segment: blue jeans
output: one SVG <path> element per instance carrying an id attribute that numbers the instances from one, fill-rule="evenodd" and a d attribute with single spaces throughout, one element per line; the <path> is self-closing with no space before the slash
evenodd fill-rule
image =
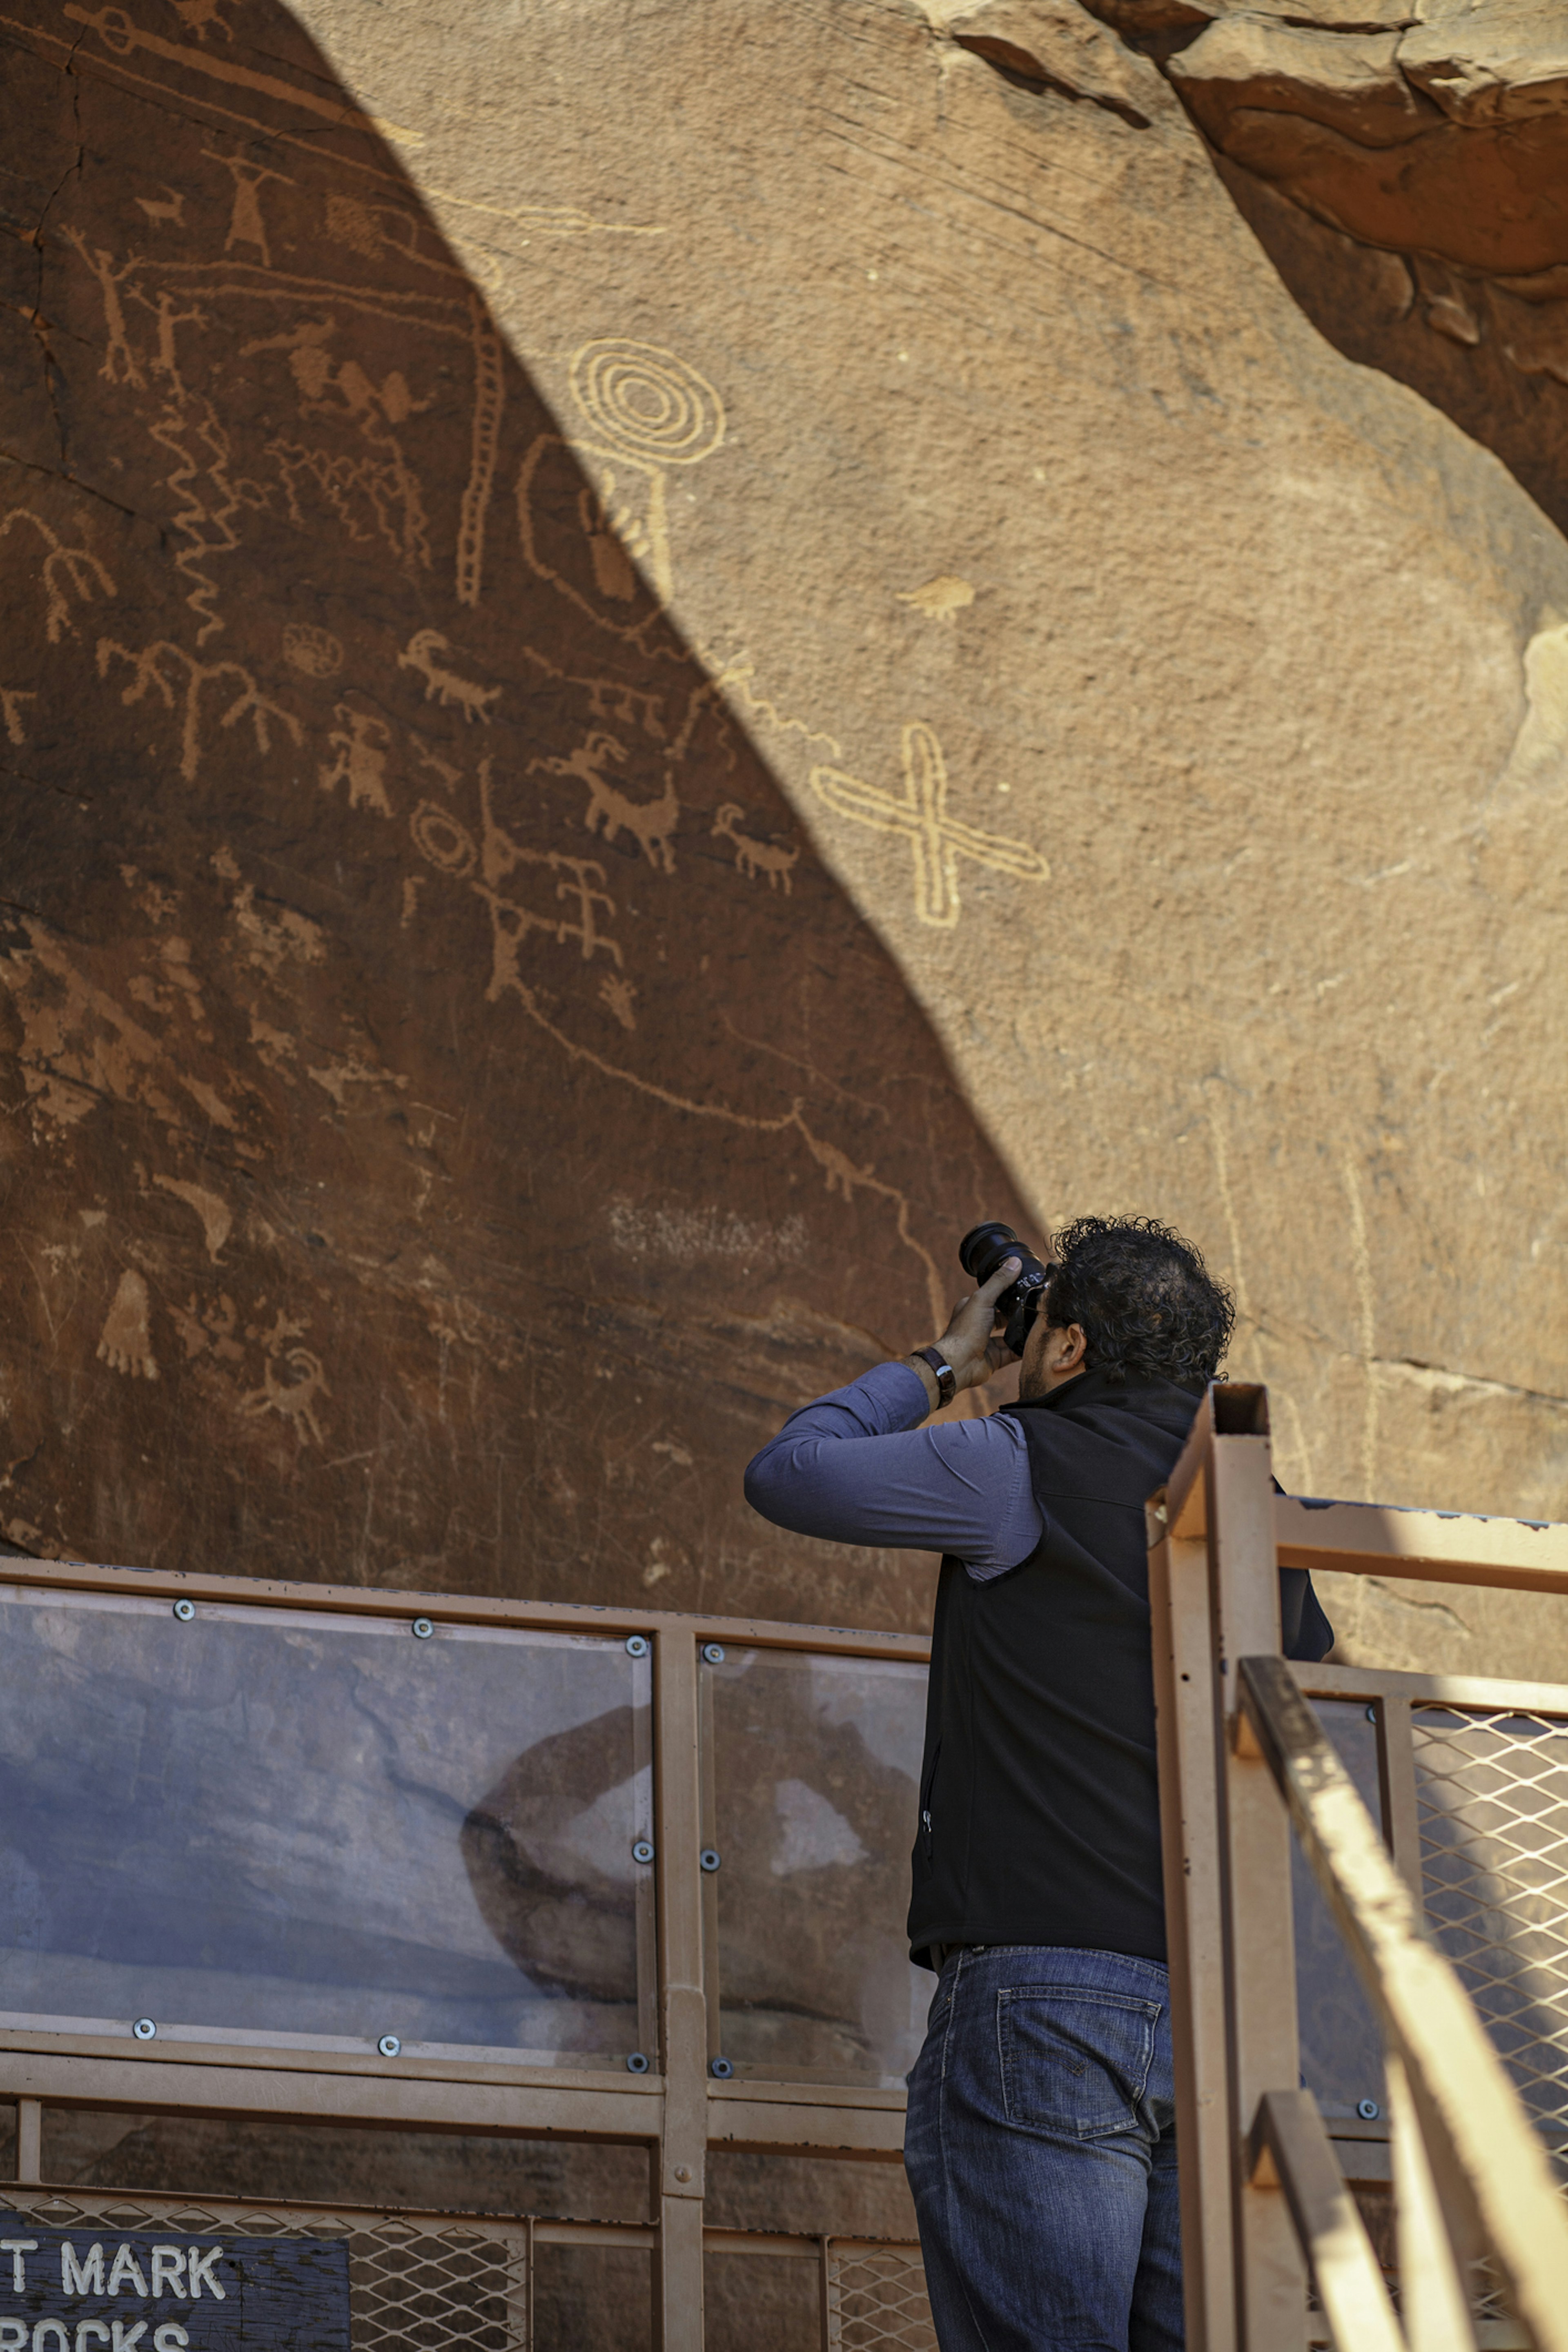
<path id="1" fill-rule="evenodd" d="M 1017 1946 L 960 1950 L 946 1961 L 931 2010 L 926 2041 L 910 2079 L 904 2159 L 916 2207 L 931 2303 L 942 2352 L 1181 2352 L 1184 2326 L 1168 1974 L 1154 1962 L 1088 1949 Z"/>

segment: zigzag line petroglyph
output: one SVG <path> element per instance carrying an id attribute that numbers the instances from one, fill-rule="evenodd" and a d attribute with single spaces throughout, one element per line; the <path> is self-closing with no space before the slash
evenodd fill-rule
<path id="1" fill-rule="evenodd" d="M 836 758 L 843 758 L 843 748 L 837 738 L 824 730 L 808 727 L 803 720 L 784 716 L 769 698 L 753 694 L 751 684 L 757 666 L 744 648 L 726 659 L 704 646 L 697 649 L 697 656 L 710 671 L 719 690 L 733 689 L 748 713 L 760 717 L 779 733 L 798 733 L 805 740 L 822 742 Z"/>

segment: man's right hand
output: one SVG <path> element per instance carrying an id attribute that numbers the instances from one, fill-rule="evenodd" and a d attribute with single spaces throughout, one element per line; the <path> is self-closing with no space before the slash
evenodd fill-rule
<path id="1" fill-rule="evenodd" d="M 957 1391 L 982 1384 L 1016 1359 L 1000 1334 L 994 1331 L 996 1301 L 1021 1271 L 1021 1261 L 1016 1257 L 1006 1259 L 982 1286 L 956 1304 L 945 1330 L 932 1344 L 954 1372 Z M 939 1403 L 936 1376 L 922 1358 L 909 1359 L 927 1388 L 932 1410 Z"/>

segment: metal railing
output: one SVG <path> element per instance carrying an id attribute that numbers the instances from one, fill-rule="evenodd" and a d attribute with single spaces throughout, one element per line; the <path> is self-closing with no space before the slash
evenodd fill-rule
<path id="1" fill-rule="evenodd" d="M 354 2350 L 392 2342 L 525 2352 L 539 2263 L 609 2258 L 645 2265 L 656 2343 L 693 2352 L 702 2344 L 704 2261 L 807 2263 L 823 2352 L 934 2347 L 917 2246 L 845 2234 L 830 2215 L 808 2235 L 712 2227 L 703 2210 L 710 2151 L 899 2163 L 907 2070 L 928 1990 L 901 1948 L 901 1881 L 918 1780 L 927 1643 L 914 1637 L 637 1612 L 326 1588 L 10 1559 L 0 1596 L 11 1867 L 37 1918 L 0 1935 L 0 2099 L 16 2102 L 18 2181 L 6 2202 L 47 2227 L 184 2228 L 346 2240 Z M 110 2189 L 47 2182 L 50 2111 L 70 2108 L 644 2147 L 653 2186 L 647 2224 L 397 2210 Z M 179 1941 L 182 1916 L 204 1901 L 204 1872 L 222 1881 L 201 1968 Z M 416 2000 L 406 1988 L 411 1916 L 449 1997 Z M 142 1897 L 129 1937 L 98 1934 L 95 1918 Z M 368 1928 L 384 1892 L 394 1921 L 388 1964 Z M 474 1732 L 489 1706 L 505 1719 L 488 1742 Z M 816 1910 L 830 1931 L 813 1947 L 803 1927 Z"/>
<path id="2" fill-rule="evenodd" d="M 1310 2341 L 1367 2352 L 1477 2352 L 1477 2347 L 1568 2347 L 1568 2221 L 1551 2160 L 1568 2147 L 1563 1956 L 1566 1950 L 1568 1689 L 1286 1664 L 1279 1653 L 1278 1565 L 1568 1593 L 1568 1528 L 1283 1498 L 1272 1491 L 1265 1391 L 1224 1384 L 1212 1389 L 1173 1476 L 1150 1507 L 1151 1572 L 1190 2352 L 1303 2352 Z M 1361 1985 L 1328 2000 L 1329 2027 L 1353 2046 L 1358 1999 L 1381 2046 L 1381 2081 L 1352 2106 L 1303 2089 L 1295 1913 L 1319 1899 L 1292 1884 L 1292 1828 Z M 1380 2256 L 1363 2219 L 1364 2186 L 1392 2189 L 1394 2241 Z M 1360 1723 L 1372 1745 L 1331 1738 L 1311 1699 Z"/>
<path id="3" fill-rule="evenodd" d="M 752 2260 L 813 2312 L 823 2352 L 933 2345 L 917 2247 L 848 2234 L 827 2203 L 804 2233 L 716 2228 L 704 2209 L 715 2152 L 895 2164 L 929 1980 L 910 1970 L 900 1931 L 921 1744 L 926 1643 L 870 1633 L 12 1560 L 0 1596 L 8 1931 L 0 1936 L 0 2096 L 17 2105 L 16 2210 L 45 2229 L 163 2230 L 344 2241 L 355 2352 L 386 2342 L 524 2352 L 596 2263 L 669 2352 L 702 2344 L 704 2283 Z M 1568 1591 L 1568 1529 L 1279 1498 L 1271 1492 L 1264 1392 L 1215 1387 L 1149 1524 L 1191 2352 L 1300 2352 L 1317 2341 L 1381 2352 L 1568 2347 L 1568 2233 L 1550 2166 L 1568 2157 L 1568 1689 L 1282 1664 L 1276 1565 Z M 653 2183 L 646 2221 L 609 2221 L 258 2200 L 47 2181 L 52 2109 L 640 2147 Z"/>

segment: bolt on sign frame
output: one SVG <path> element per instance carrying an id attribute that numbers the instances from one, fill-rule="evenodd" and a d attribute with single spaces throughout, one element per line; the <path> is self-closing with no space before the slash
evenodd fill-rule
<path id="1" fill-rule="evenodd" d="M 17 2103 L 17 2184 L 0 2198 L 44 2229 L 219 2229 L 251 2237 L 292 2233 L 348 2240 L 356 2352 L 384 2342 L 523 2348 L 531 2344 L 533 2254 L 542 2245 L 643 2249 L 651 2266 L 654 2340 L 667 2352 L 700 2352 L 705 2255 L 747 2254 L 815 2264 L 823 2352 L 890 2344 L 934 2348 L 917 2246 L 899 2242 L 704 2227 L 705 2171 L 710 2149 L 898 2163 L 905 2100 L 900 2078 L 816 2044 L 774 2065 L 762 2044 L 734 2063 L 722 2054 L 726 2032 L 746 2042 L 745 2002 L 724 2009 L 713 1878 L 745 1863 L 713 1844 L 731 1797 L 702 1726 L 718 1711 L 737 1738 L 766 1734 L 743 1717 L 746 1694 L 793 1672 L 818 1691 L 823 1734 L 917 1773 L 926 1641 L 916 1637 L 641 1612 L 325 1587 L 7 1559 L 0 1596 L 8 1646 L 41 1642 L 37 1676 L 10 1669 L 7 1765 L 37 1710 L 29 1686 L 64 1663 L 72 1676 L 100 1671 L 103 1694 L 141 1674 L 140 1722 L 154 1712 L 145 1660 L 190 1636 L 208 1642 L 207 1740 L 272 1701 L 253 1673 L 258 1639 L 292 1675 L 354 1644 L 362 1682 L 389 1696 L 369 1738 L 384 1741 L 391 1715 L 426 1748 L 417 1689 L 447 1643 L 489 1645 L 493 1692 L 534 1671 L 598 1675 L 600 1691 L 633 1699 L 595 1717 L 617 1727 L 620 1783 L 576 1820 L 585 1836 L 608 1802 L 635 1864 L 636 2000 L 622 2006 L 623 2048 L 508 2053 L 478 2034 L 350 2032 L 323 2012 L 328 2030 L 292 2033 L 254 2010 L 221 2027 L 99 2014 L 121 1979 L 88 1973 L 69 1996 L 56 1954 L 16 1980 L 36 1988 L 31 2008 L 0 2010 L 0 2098 Z M 651 2220 L 646 2226 L 442 2214 L 46 2186 L 42 2117 L 50 2105 L 644 2146 L 651 2162 Z M 798 1778 L 783 1868 L 861 1860 L 856 1834 Z M 180 1900 L 179 1856 L 128 1861 L 120 1876 Z M 590 1699 L 560 1716 L 555 1786 L 570 1784 Z M 319 1727 L 327 1745 L 361 1733 L 352 1693 Z M 882 1778 L 888 1813 L 913 1821 L 914 1792 L 890 1766 Z M 70 1783 L 72 1755 L 46 1748 L 37 1784 Z M 368 1813 L 359 1822 L 395 1880 L 401 1858 Z M 476 1807 L 462 1826 L 480 1859 L 495 1822 Z M 869 1747 L 852 1723 L 858 1678 L 870 1691 Z M 485 1801 L 496 1811 L 533 1801 L 503 1780 Z M 237 1665 L 223 1644 L 252 1645 Z M 896 1944 L 901 1903 L 885 1924 Z"/>
<path id="2" fill-rule="evenodd" d="M 1150 1575 L 1175 2053 L 1189 2352 L 1305 2352 L 1310 2342 L 1363 2352 L 1568 2352 L 1568 2215 L 1552 2169 L 1568 2158 L 1568 1688 L 1286 1664 L 1280 1654 L 1277 1567 L 1568 1593 L 1568 1527 L 1281 1496 L 1271 1481 L 1266 1391 L 1215 1384 L 1169 1483 L 1149 1506 Z M 1381 2096 L 1335 2103 L 1303 2090 L 1295 1930 L 1322 1904 L 1359 1978 L 1330 2016 L 1352 2039 L 1358 2003 L 1382 2060 Z M 1390 2183 L 1396 2210 L 1396 2305 L 1349 2183 Z M 1317 1883 L 1292 1881 L 1292 1832 Z"/>

